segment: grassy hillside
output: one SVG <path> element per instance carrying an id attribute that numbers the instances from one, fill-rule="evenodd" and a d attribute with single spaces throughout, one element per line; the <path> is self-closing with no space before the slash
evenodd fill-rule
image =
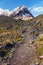
<path id="1" fill-rule="evenodd" d="M 37 51 L 41 57 L 42 54 L 43 56 L 43 34 L 40 34 L 38 38 L 36 39 L 34 43 L 36 46 Z"/>
<path id="2" fill-rule="evenodd" d="M 39 59 L 40 61 L 39 60 L 40 65 L 43 65 L 43 34 L 40 34 L 38 38 L 35 40 L 33 44 L 35 44 L 36 50 L 38 54 Z"/>
<path id="3" fill-rule="evenodd" d="M 6 16 L 0 16 L 0 46 L 2 46 L 0 47 L 0 57 L 2 57 L 4 55 L 5 59 L 7 55 L 7 57 L 12 56 L 11 50 L 10 50 L 12 48 L 6 47 L 7 44 L 12 44 L 12 47 L 15 52 L 15 49 L 18 47 L 18 45 L 20 45 L 21 44 L 21 42 L 24 42 L 25 38 L 27 42 L 26 43 L 28 42 L 29 44 L 30 42 L 33 43 L 34 42 L 34 44 L 37 44 L 36 47 L 37 47 L 37 50 L 39 52 L 40 55 L 42 54 L 43 55 L 43 49 L 42 49 L 42 46 L 43 46 L 43 37 L 41 41 L 40 38 L 37 40 L 36 39 L 39 37 L 39 35 L 43 33 L 43 15 L 40 15 L 30 20 L 31 21 L 15 20 L 15 19 L 13 19 Z M 42 44 L 42 46 L 40 47 L 40 43 Z M 35 43 L 34 40 L 36 40 Z M 8 53 L 6 54 L 6 52 Z M 41 37 L 42 35 L 40 36 Z M 13 45 L 14 45 L 14 48 Z M 1 53 L 3 53 L 1 54 Z M 22 43 L 23 44 L 23 43 Z M 38 43 L 38 44 L 37 43 Z M 38 46 L 39 45 L 39 46 Z M 4 53 L 4 54 L 3 54 Z M 10 54 L 11 54 L 11 55 Z"/>
<path id="4" fill-rule="evenodd" d="M 17 45 L 19 45 L 20 42 L 22 42 L 24 39 L 22 35 L 22 31 L 28 25 L 28 22 L 22 21 L 22 20 L 15 20 L 6 16 L 0 16 L 0 57 L 6 58 L 6 59 L 10 57 L 12 57 L 12 53 L 13 51 L 15 51 L 15 48 Z M 8 44 L 10 44 L 9 46 Z M 6 47 L 6 45 L 8 46 Z M 11 46 L 12 45 L 12 47 Z M 17 44 L 16 43 L 17 43 Z M 15 44 L 16 44 L 16 45 Z M 9 47 L 10 47 L 10 48 Z M 12 52 L 11 52 L 12 51 Z M 7 52 L 7 53 L 6 53 Z"/>
<path id="5" fill-rule="evenodd" d="M 32 19 L 33 20 L 27 21 L 19 20 L 15 20 L 11 18 L 4 16 L 0 16 L 0 44 L 12 41 L 16 39 L 16 36 L 19 37 L 20 37 L 20 35 L 24 34 L 22 32 L 23 30 L 27 30 L 29 34 L 29 35 L 33 37 L 34 40 L 40 33 L 43 33 L 43 15 L 41 15 L 37 17 Z M 28 28 L 29 29 L 27 29 L 27 28 Z M 16 40 L 16 41 L 17 41 L 18 40 Z"/>
<path id="6" fill-rule="evenodd" d="M 16 38 L 15 36 L 19 37 L 19 35 L 24 28 L 26 25 L 27 27 L 27 22 L 19 20 L 15 20 L 5 16 L 0 16 L 0 44 L 12 41 Z"/>

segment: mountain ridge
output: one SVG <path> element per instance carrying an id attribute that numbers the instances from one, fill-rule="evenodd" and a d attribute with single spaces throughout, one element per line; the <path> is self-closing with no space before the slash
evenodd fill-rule
<path id="1" fill-rule="evenodd" d="M 24 5 L 20 5 L 20 6 L 10 11 L 5 10 L 1 9 L 0 12 L 1 12 L 0 15 L 4 15 L 10 17 L 11 17 L 18 20 L 18 19 L 25 20 L 29 20 L 33 18 L 33 16 L 28 9 L 28 7 L 27 9 Z"/>

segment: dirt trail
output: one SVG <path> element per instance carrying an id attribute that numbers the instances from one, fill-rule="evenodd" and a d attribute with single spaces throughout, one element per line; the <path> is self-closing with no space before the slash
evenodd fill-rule
<path id="1" fill-rule="evenodd" d="M 19 45 L 19 46 L 14 53 L 13 57 L 10 62 L 10 65 L 38 65 L 38 59 L 35 47 L 34 45 L 29 43 L 28 31 L 27 33 L 26 31 L 24 35 L 23 33 L 25 40 L 25 42 L 23 44 Z"/>

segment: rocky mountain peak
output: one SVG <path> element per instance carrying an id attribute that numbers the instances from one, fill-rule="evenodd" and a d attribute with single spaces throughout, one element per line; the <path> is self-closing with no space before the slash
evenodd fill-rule
<path id="1" fill-rule="evenodd" d="M 14 10 L 9 11 L 2 9 L 0 9 L 0 15 L 4 15 L 15 19 L 18 20 L 18 19 L 25 20 L 29 20 L 33 18 L 33 16 L 28 9 L 28 7 L 27 9 L 24 5 L 20 5 L 19 7 L 12 9 Z"/>
<path id="2" fill-rule="evenodd" d="M 20 5 L 20 6 L 14 9 L 10 12 L 9 16 L 15 19 L 19 19 L 26 20 L 31 20 L 29 19 L 33 18 L 33 16 L 28 9 L 28 7 L 27 9 L 24 5 Z"/>

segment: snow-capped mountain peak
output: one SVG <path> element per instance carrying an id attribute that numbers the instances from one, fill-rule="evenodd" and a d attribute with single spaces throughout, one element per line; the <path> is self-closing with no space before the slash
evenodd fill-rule
<path id="1" fill-rule="evenodd" d="M 12 15 L 13 13 L 17 13 L 24 8 L 26 7 L 24 5 L 20 5 L 20 6 L 16 8 L 11 11 L 10 11 L 9 15 Z"/>
<path id="2" fill-rule="evenodd" d="M 22 9 L 26 7 L 24 5 L 20 5 L 19 8 L 19 9 L 23 10 Z"/>
<path id="3" fill-rule="evenodd" d="M 0 15 L 4 15 L 8 16 L 8 15 L 10 11 L 7 9 L 3 10 L 5 9 L 0 8 Z"/>
<path id="4" fill-rule="evenodd" d="M 20 5 L 20 6 L 10 11 L 5 9 L 5 10 L 0 8 L 0 15 L 3 15 L 14 18 L 14 19 L 18 19 L 27 20 L 28 19 L 29 21 L 32 17 L 33 19 L 33 16 L 28 9 L 28 7 L 27 9 L 24 5 Z"/>
<path id="5" fill-rule="evenodd" d="M 30 12 L 24 5 L 20 5 L 20 6 L 16 8 L 11 11 L 10 10 L 9 16 L 16 19 L 27 19 L 28 17 L 28 19 L 33 17 L 33 16 Z"/>

